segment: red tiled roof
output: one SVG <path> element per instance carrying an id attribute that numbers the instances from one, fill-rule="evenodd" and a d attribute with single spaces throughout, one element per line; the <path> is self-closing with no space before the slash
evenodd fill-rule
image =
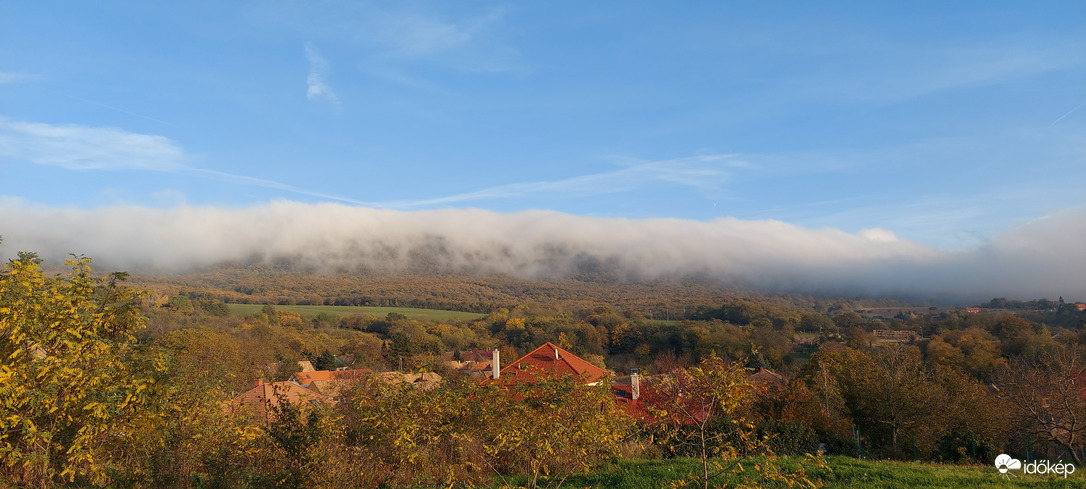
<path id="1" fill-rule="evenodd" d="M 660 404 L 660 396 L 654 388 L 652 379 L 648 377 L 642 377 L 640 384 L 640 399 L 632 399 L 632 386 L 625 384 L 612 384 L 611 389 L 620 408 L 624 410 L 627 415 L 644 424 L 654 424 L 661 421 L 659 416 L 662 412 Z M 691 420 L 679 421 L 683 424 L 693 424 Z"/>
<path id="2" fill-rule="evenodd" d="M 548 342 L 543 345 L 501 369 L 497 380 L 493 382 L 501 385 L 508 385 L 532 382 L 540 375 L 549 375 L 560 376 L 568 374 L 581 378 L 585 383 L 594 383 L 609 375 L 608 372 L 569 352 L 552 343 Z M 483 382 L 492 382 L 490 379 Z"/>
<path id="3" fill-rule="evenodd" d="M 469 350 L 460 352 L 461 357 L 461 361 L 468 362 L 475 362 L 488 361 L 491 359 L 493 350 Z"/>

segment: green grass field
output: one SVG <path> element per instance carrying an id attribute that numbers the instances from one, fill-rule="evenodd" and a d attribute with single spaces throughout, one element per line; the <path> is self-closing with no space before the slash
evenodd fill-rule
<path id="1" fill-rule="evenodd" d="M 275 305 L 276 310 L 294 312 L 306 316 L 316 316 L 323 313 L 339 316 L 345 316 L 359 314 L 365 314 L 377 317 L 384 317 L 391 313 L 398 313 L 412 319 L 440 321 L 457 319 L 462 320 L 470 320 L 484 317 L 484 314 L 456 311 L 395 307 L 340 306 L 286 305 Z M 261 304 L 228 304 L 232 315 L 249 315 L 259 311 L 265 306 Z"/>
<path id="2" fill-rule="evenodd" d="M 1061 488 L 1086 487 L 1086 474 L 1076 473 L 1065 479 L 1060 477 L 1024 475 L 1019 470 L 1013 477 L 1003 478 L 993 465 L 953 465 L 858 459 L 840 456 L 830 456 L 825 459 L 830 470 L 815 468 L 807 470 L 808 478 L 817 483 L 821 482 L 827 488 L 900 488 L 904 489 L 939 488 L 996 488 L 1051 487 Z M 700 460 L 686 458 L 669 460 L 620 460 L 589 474 L 573 475 L 566 480 L 562 487 L 623 488 L 642 488 L 646 489 L 672 486 L 679 481 L 687 481 L 686 487 L 699 487 L 697 476 L 701 469 Z M 733 470 L 729 478 L 716 480 L 712 487 L 720 487 L 725 481 L 728 488 L 740 484 L 757 487 L 785 487 L 778 483 L 757 478 L 751 468 L 753 460 L 748 460 L 742 472 Z M 781 458 L 785 469 L 794 468 L 802 457 Z M 514 485 L 524 483 L 522 478 L 512 478 L 508 481 Z M 499 479 L 495 484 L 499 488 L 503 482 Z"/>

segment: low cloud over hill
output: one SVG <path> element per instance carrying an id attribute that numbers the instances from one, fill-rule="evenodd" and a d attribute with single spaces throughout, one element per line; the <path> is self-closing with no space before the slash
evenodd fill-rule
<path id="1" fill-rule="evenodd" d="M 505 214 L 479 210 L 435 210 L 411 212 L 368 209 L 335 204 L 307 204 L 281 201 L 240 210 L 199 207 L 164 209 L 121 207 L 87 210 L 36 207 L 15 202 L 0 204 L 0 234 L 5 238 L 0 253 L 8 258 L 20 250 L 32 250 L 51 261 L 60 261 L 68 253 L 86 254 L 102 268 L 150 272 L 181 272 L 222 262 L 281 262 L 316 270 L 361 270 L 378 273 L 446 273 L 505 274 L 524 278 L 575 277 L 627 280 L 694 275 L 767 290 L 850 295 L 899 295 L 980 299 L 1001 296 L 1026 298 L 1062 296 L 1086 300 L 1086 210 L 1069 211 L 1020 226 L 979 247 L 962 250 L 944 250 L 901 239 L 888 230 L 870 229 L 853 234 L 834 229 L 808 229 L 777 221 L 750 221 L 722 218 L 707 222 L 673 219 L 621 219 L 582 217 L 544 211 Z"/>

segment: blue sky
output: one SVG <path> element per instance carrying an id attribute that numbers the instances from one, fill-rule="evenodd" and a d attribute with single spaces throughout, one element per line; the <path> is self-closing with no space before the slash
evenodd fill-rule
<path id="1" fill-rule="evenodd" d="M 0 181 L 0 209 L 102 209 L 116 207 L 245 209 L 280 200 L 394 210 L 481 209 L 502 213 L 542 209 L 588 218 L 779 221 L 802 228 L 856 232 L 873 227 L 939 249 L 968 249 L 1033 220 L 1086 205 L 1086 2 L 591 2 L 87 2 L 69 3 L 0 1 Z"/>

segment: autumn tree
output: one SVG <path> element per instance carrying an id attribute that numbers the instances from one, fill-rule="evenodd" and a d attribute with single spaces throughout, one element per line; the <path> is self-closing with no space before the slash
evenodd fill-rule
<path id="1" fill-rule="evenodd" d="M 346 444 L 355 451 L 356 463 L 370 467 L 366 481 L 358 484 L 395 486 L 476 483 L 494 476 L 522 475 L 526 486 L 535 488 L 544 481 L 551 486 L 559 486 L 570 473 L 587 471 L 602 461 L 616 456 L 623 440 L 630 434 L 633 420 L 618 408 L 606 382 L 588 386 L 575 378 L 540 375 L 531 383 L 498 386 L 469 384 L 421 390 L 407 384 L 387 385 L 375 378 L 360 383 L 339 406 L 346 432 Z"/>
<path id="2" fill-rule="evenodd" d="M 22 252 L 0 272 L 0 456 L 0 477 L 17 484 L 40 485 L 65 481 L 86 484 L 105 484 L 110 470 L 116 468 L 105 448 L 112 436 L 127 431 L 120 428 L 148 401 L 148 390 L 154 379 L 130 367 L 134 332 L 142 326 L 135 292 L 121 284 L 126 276 L 119 272 L 104 278 L 93 276 L 89 258 L 75 257 L 66 264 L 71 268 L 65 276 L 46 278 L 35 255 Z"/>
<path id="3" fill-rule="evenodd" d="M 998 382 L 1003 398 L 1013 407 L 1017 424 L 1037 436 L 1065 449 L 1077 464 L 1083 463 L 1078 453 L 1086 443 L 1086 401 L 1083 397 L 1083 381 L 1086 377 L 1086 351 L 1081 346 L 1060 346 L 1043 352 L 1034 360 L 1018 357 L 1013 358 L 1008 365 L 1000 370 Z"/>
<path id="4" fill-rule="evenodd" d="M 992 328 L 992 333 L 999 339 L 1004 356 L 1022 355 L 1026 357 L 1035 357 L 1047 348 L 1055 345 L 1052 336 L 1047 327 L 1042 324 L 1033 322 L 1014 315 L 1005 315 L 1000 317 Z"/>
<path id="5" fill-rule="evenodd" d="M 368 468 L 362 480 L 349 481 L 348 484 L 362 487 L 428 485 L 478 481 L 487 471 L 476 454 L 481 450 L 468 431 L 477 425 L 468 418 L 474 404 L 466 398 L 466 392 L 442 386 L 432 390 L 421 390 L 408 383 L 387 384 L 375 376 L 364 379 L 348 393 L 338 406 L 345 431 L 345 445 L 354 454 L 355 464 Z"/>
<path id="6" fill-rule="evenodd" d="M 739 362 L 727 363 L 712 353 L 694 367 L 676 369 L 653 380 L 651 387 L 646 386 L 644 400 L 650 407 L 650 414 L 658 419 L 657 423 L 662 429 L 665 444 L 689 447 L 699 456 L 702 465 L 701 486 L 708 489 L 711 480 L 726 472 L 732 465 L 714 465 L 711 473 L 711 459 L 718 457 L 726 461 L 734 461 L 743 453 L 749 444 L 753 426 L 743 415 L 743 410 L 752 399 L 753 389 L 746 379 L 748 374 Z"/>
<path id="7" fill-rule="evenodd" d="M 894 451 L 898 450 L 902 432 L 916 430 L 930 415 L 929 396 L 933 393 L 920 357 L 920 351 L 915 347 L 895 344 L 881 347 L 872 352 L 872 361 L 865 372 L 861 372 L 860 389 L 853 398 L 854 411 L 860 422 L 882 428 L 889 432 L 889 444 Z"/>
<path id="8" fill-rule="evenodd" d="M 929 399 L 930 417 L 918 433 L 930 435 L 923 442 L 934 446 L 924 447 L 934 449 L 938 459 L 957 462 L 968 457 L 991 461 L 1001 452 L 1013 426 L 1010 418 L 1013 410 L 994 394 L 988 384 L 981 382 L 971 375 L 952 368 L 940 367 L 934 373 L 932 390 L 934 394 Z"/>
<path id="9" fill-rule="evenodd" d="M 500 473 L 520 473 L 526 477 L 525 486 L 538 487 L 544 477 L 549 477 L 549 485 L 560 486 L 569 474 L 588 471 L 602 461 L 616 457 L 624 439 L 630 434 L 634 420 L 620 408 L 610 390 L 610 382 L 605 379 L 592 385 L 586 385 L 581 379 L 571 376 L 538 375 L 533 382 L 502 386 L 490 385 L 476 390 L 472 397 L 476 403 L 477 423 L 484 457 L 488 466 Z"/>

